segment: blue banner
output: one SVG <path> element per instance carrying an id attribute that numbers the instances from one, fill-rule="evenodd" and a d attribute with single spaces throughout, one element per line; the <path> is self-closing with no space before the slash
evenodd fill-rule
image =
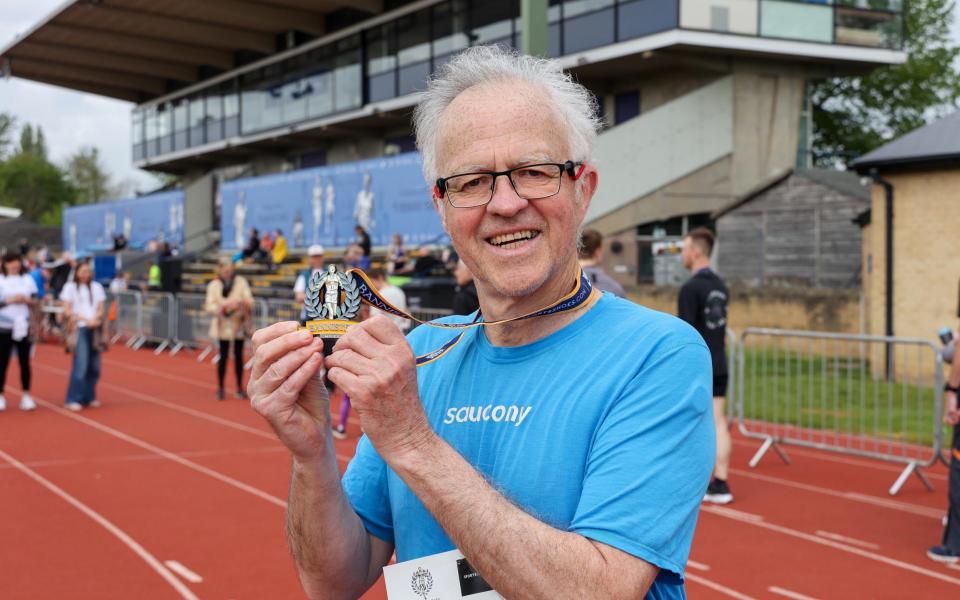
<path id="1" fill-rule="evenodd" d="M 330 247 L 347 245 L 356 241 L 355 227 L 359 224 L 367 230 L 374 245 L 389 245 L 393 233 L 399 233 L 407 245 L 445 242 L 447 238 L 431 202 L 428 187 L 423 180 L 419 153 L 414 153 L 225 182 L 221 187 L 221 244 L 223 249 L 240 249 L 246 245 L 251 228 L 257 228 L 260 234 L 282 230 L 291 248 L 303 248 L 317 243 Z"/>
<path id="2" fill-rule="evenodd" d="M 73 254 L 113 248 L 113 237 L 122 232 L 128 243 L 128 247 L 136 249 L 145 247 L 149 241 L 167 242 L 175 246 L 183 245 L 184 193 L 178 190 L 122 200 L 64 208 L 63 214 L 63 238 L 64 248 Z"/>

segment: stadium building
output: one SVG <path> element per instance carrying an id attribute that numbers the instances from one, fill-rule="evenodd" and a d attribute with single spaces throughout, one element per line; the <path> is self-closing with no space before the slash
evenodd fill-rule
<path id="1" fill-rule="evenodd" d="M 809 83 L 821 77 L 863 73 L 878 66 L 904 62 L 902 0 L 551 0 L 545 10 L 531 0 L 73 0 L 0 51 L 2 66 L 9 75 L 133 102 L 131 156 L 140 168 L 181 175 L 183 184 L 182 237 L 187 248 L 200 248 L 217 237 L 225 250 L 235 249 L 249 225 L 282 226 L 296 247 L 319 241 L 329 246 L 342 246 L 356 222 L 369 224 L 376 245 L 398 231 L 414 244 L 440 234 L 438 220 L 421 218 L 430 211 L 408 118 L 427 77 L 458 51 L 473 44 L 501 44 L 519 48 L 545 30 L 546 54 L 557 59 L 598 97 L 606 127 L 596 144 L 602 182 L 588 214 L 588 223 L 608 236 L 607 262 L 624 284 L 655 281 L 655 248 L 681 235 L 780 170 L 807 166 L 810 132 Z"/>

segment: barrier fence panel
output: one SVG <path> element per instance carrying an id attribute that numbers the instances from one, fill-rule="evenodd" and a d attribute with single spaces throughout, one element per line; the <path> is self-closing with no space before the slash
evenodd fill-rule
<path id="1" fill-rule="evenodd" d="M 130 347 L 142 345 L 143 330 L 142 307 L 142 293 L 137 291 L 120 291 L 114 295 L 117 305 L 117 313 L 113 335 L 110 343 L 114 343 L 126 337 L 126 345 Z"/>
<path id="2" fill-rule="evenodd" d="M 164 349 L 172 344 L 176 334 L 176 300 L 173 294 L 168 292 L 149 292 L 143 295 L 141 312 L 142 316 L 143 332 L 141 340 L 133 347 L 138 348 L 148 341 L 159 344 L 154 353 L 160 354 Z"/>
<path id="3" fill-rule="evenodd" d="M 749 464 L 754 468 L 771 448 L 787 463 L 791 462 L 782 446 L 794 445 L 904 464 L 904 469 L 888 491 L 895 496 L 912 473 L 930 490 L 934 489 L 920 469 L 933 465 L 940 457 L 943 430 L 941 421 L 943 378 L 941 352 L 933 342 L 921 339 L 752 328 L 742 333 L 737 352 L 738 369 L 737 406 L 738 429 L 745 436 L 763 441 Z"/>
<path id="4" fill-rule="evenodd" d="M 410 314 L 422 321 L 429 321 L 452 315 L 453 311 L 449 309 L 423 307 L 410 310 Z M 412 321 L 410 331 L 420 324 Z"/>
<path id="5" fill-rule="evenodd" d="M 725 404 L 725 415 L 727 418 L 728 427 L 732 427 L 736 417 L 737 395 L 737 363 L 738 341 L 735 331 L 726 327 L 726 337 L 727 369 L 728 377 L 727 392 Z"/>
<path id="6" fill-rule="evenodd" d="M 202 361 L 214 348 L 214 344 L 209 335 L 209 328 L 213 317 L 204 309 L 205 295 L 197 294 L 178 294 L 176 304 L 176 325 L 174 343 L 171 351 L 171 355 L 175 354 L 184 347 L 201 350 L 201 354 L 198 360 Z"/>

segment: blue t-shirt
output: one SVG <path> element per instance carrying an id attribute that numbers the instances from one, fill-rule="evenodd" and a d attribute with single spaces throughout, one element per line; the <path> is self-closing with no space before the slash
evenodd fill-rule
<path id="1" fill-rule="evenodd" d="M 690 549 L 699 508 L 713 465 L 715 452 L 710 355 L 699 333 L 681 320 L 606 294 L 585 314 L 561 330 L 533 343 L 517 347 L 492 347 L 480 327 L 472 329 L 443 357 L 418 369 L 418 385 L 425 412 L 434 430 L 517 506 L 551 526 L 607 544 L 661 568 L 647 598 L 684 598 L 682 574 Z M 398 562 L 454 549 L 454 545 L 423 504 L 379 456 L 367 437 L 362 438 L 342 480 L 347 497 L 370 533 L 395 545 Z M 417 356 L 435 349 L 454 336 L 451 331 L 421 326 L 407 336 Z"/>
<path id="2" fill-rule="evenodd" d="M 42 271 L 40 267 L 35 267 L 29 274 L 33 279 L 37 287 L 38 292 L 36 297 L 39 299 L 43 299 L 45 294 L 45 283 L 42 275 Z"/>

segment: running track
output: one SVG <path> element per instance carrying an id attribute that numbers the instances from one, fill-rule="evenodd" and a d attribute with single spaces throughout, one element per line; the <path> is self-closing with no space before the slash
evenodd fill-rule
<path id="1" fill-rule="evenodd" d="M 34 394 L 42 406 L 34 413 L 20 413 L 17 368 L 11 364 L 7 388 L 8 410 L 0 415 L 0 584 L 1 598 L 192 599 L 278 599 L 303 597 L 284 539 L 284 510 L 290 460 L 263 422 L 243 400 L 214 401 L 214 367 L 185 354 L 173 357 L 115 347 L 105 354 L 99 396 L 105 406 L 75 414 L 61 409 L 70 359 L 56 346 L 40 346 L 34 361 Z M 930 598 L 955 596 L 960 590 L 960 571 L 928 562 L 922 550 L 939 540 L 945 501 L 946 470 L 941 466 L 929 474 L 938 492 L 928 493 L 913 479 L 895 499 L 884 493 L 898 473 L 897 467 L 805 450 L 789 450 L 795 464 L 784 466 L 772 452 L 755 471 L 744 466 L 757 444 L 737 438 L 731 479 L 738 500 L 727 508 L 708 507 L 702 512 L 687 574 L 689 596 L 695 599 Z M 351 423 L 351 439 L 336 444 L 342 468 L 351 455 L 359 430 Z M 384 598 L 380 584 L 364 598 Z"/>

